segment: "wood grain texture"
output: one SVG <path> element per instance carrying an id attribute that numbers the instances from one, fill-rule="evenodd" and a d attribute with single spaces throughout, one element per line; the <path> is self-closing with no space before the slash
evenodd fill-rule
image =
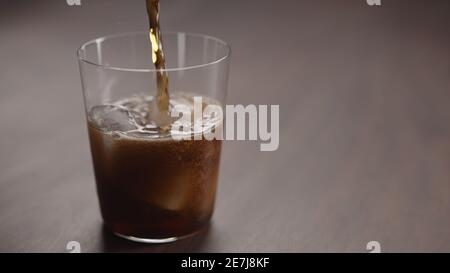
<path id="1" fill-rule="evenodd" d="M 0 252 L 64 252 L 67 241 L 80 241 L 83 252 L 251 252 L 365 251 L 366 243 L 372 240 L 380 241 L 383 251 L 450 251 L 450 30 L 450 1 L 382 1 L 382 7 L 370 7 L 362 0 L 336 1 L 247 1 L 169 0 L 162 3 L 162 28 L 211 34 L 229 42 L 233 49 L 228 101 L 232 104 L 280 104 L 280 148 L 275 152 L 260 152 L 257 142 L 227 142 L 224 146 L 215 215 L 209 229 L 198 236 L 171 244 L 145 245 L 124 241 L 105 231 L 100 218 L 90 157 L 75 50 L 82 42 L 101 35 L 146 28 L 144 1 L 83 1 L 82 7 L 68 7 L 64 1 L 20 1 L 0 2 L 0 149 Z"/>

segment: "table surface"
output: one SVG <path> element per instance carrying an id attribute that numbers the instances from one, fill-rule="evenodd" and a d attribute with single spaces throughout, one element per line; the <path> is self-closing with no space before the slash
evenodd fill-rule
<path id="1" fill-rule="evenodd" d="M 82 5 L 70 7 L 63 0 L 37 1 L 20 0 L 0 2 L 0 144 L 0 252 L 65 252 L 67 241 L 79 241 L 83 252 L 311 252 L 366 252 L 366 243 L 373 240 L 380 242 L 382 251 L 450 251 L 450 30 L 450 1 L 382 1 L 382 6 L 368 6 L 364 0 L 334 1 L 229 1 L 167 0 L 161 2 L 163 29 L 205 33 L 219 37 L 229 42 L 233 49 L 228 100 L 229 104 L 280 104 L 280 146 L 276 152 L 260 152 L 258 142 L 229 141 L 224 144 L 215 214 L 209 228 L 197 236 L 170 244 L 148 245 L 129 242 L 114 236 L 104 229 L 99 212 L 84 116 L 79 75 L 75 52 L 80 43 L 95 37 L 118 32 L 147 29 L 143 1 L 82 1 Z"/>

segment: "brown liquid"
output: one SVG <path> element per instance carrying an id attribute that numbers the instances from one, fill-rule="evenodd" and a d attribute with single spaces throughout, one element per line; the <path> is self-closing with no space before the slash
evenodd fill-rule
<path id="1" fill-rule="evenodd" d="M 193 140 L 178 141 L 171 138 L 169 132 L 164 137 L 156 128 L 147 130 L 144 117 L 150 99 L 130 98 L 109 105 L 97 106 L 90 109 L 88 127 L 98 193 L 102 215 L 105 223 L 114 233 L 141 238 L 160 239 L 172 237 L 179 237 L 193 233 L 208 223 L 213 211 L 219 166 L 221 147 L 221 141 Z M 173 97 L 174 103 L 188 103 L 187 96 L 178 95 Z"/>
<path id="2" fill-rule="evenodd" d="M 168 84 L 169 82 L 167 73 L 165 70 L 165 60 L 163 48 L 162 38 L 159 21 L 159 0 L 146 0 L 147 10 L 149 22 L 149 35 L 152 48 L 152 61 L 157 71 L 156 73 L 157 87 L 156 104 L 159 111 L 159 116 L 153 116 L 153 117 L 161 127 L 167 127 L 168 123 L 168 115 L 169 97 Z"/>
<path id="3" fill-rule="evenodd" d="M 132 97 L 107 105 L 101 105 L 91 108 L 88 115 L 88 128 L 101 211 L 105 224 L 114 232 L 122 235 L 148 239 L 161 239 L 184 236 L 195 232 L 208 223 L 213 211 L 219 166 L 221 141 L 193 140 L 178 141 L 171 138 L 171 125 L 173 121 L 169 116 L 171 104 L 182 104 L 193 106 L 192 95 L 175 95 L 169 99 L 168 76 L 166 71 L 159 21 L 159 0 L 146 0 L 150 28 L 149 35 L 152 47 L 152 60 L 156 69 L 157 91 L 155 98 Z"/>

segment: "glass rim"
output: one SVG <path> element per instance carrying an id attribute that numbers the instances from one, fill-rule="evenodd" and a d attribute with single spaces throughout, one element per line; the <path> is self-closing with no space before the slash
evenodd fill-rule
<path id="1" fill-rule="evenodd" d="M 220 63 L 228 59 L 231 55 L 231 48 L 229 44 L 222 40 L 216 37 L 204 34 L 188 32 L 178 31 L 162 31 L 163 35 L 166 34 L 185 34 L 186 36 L 197 37 L 205 38 L 210 39 L 224 46 L 226 50 L 224 56 L 220 57 L 215 60 L 196 65 L 187 66 L 183 67 L 178 67 L 162 69 L 150 68 L 128 68 L 117 66 L 113 66 L 101 64 L 88 59 L 82 56 L 81 52 L 88 46 L 93 44 L 97 44 L 103 42 L 107 40 L 121 37 L 134 36 L 140 34 L 148 35 L 148 32 L 144 31 L 135 31 L 133 32 L 125 32 L 114 34 L 102 36 L 88 41 L 82 44 L 77 50 L 77 54 L 78 60 L 84 63 L 100 68 L 111 70 L 129 72 L 165 72 L 183 71 L 188 70 L 201 68 L 209 66 Z"/>

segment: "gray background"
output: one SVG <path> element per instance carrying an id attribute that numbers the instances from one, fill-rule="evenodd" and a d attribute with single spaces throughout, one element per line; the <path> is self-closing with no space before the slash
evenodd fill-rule
<path id="1" fill-rule="evenodd" d="M 362 0 L 331 1 L 189 0 L 162 0 L 162 28 L 210 34 L 228 41 L 233 49 L 228 104 L 280 104 L 280 149 L 275 152 L 260 152 L 258 142 L 227 142 L 224 146 L 215 216 L 209 229 L 198 236 L 171 244 L 154 246 L 132 243 L 114 237 L 103 229 L 98 207 L 82 102 L 81 88 L 75 51 L 83 42 L 96 37 L 125 31 L 146 30 L 145 1 L 84 0 L 81 7 L 68 7 L 64 0 L 34 1 L 0 0 L 0 252 L 47 252 L 64 251 L 67 241 L 78 240 L 84 252 L 117 251 L 152 252 L 157 251 L 259 251 L 366 251 L 366 242 L 373 240 L 380 241 L 383 251 L 450 251 L 450 30 L 450 1 L 430 1 L 382 0 L 382 7 L 370 7 Z"/>

